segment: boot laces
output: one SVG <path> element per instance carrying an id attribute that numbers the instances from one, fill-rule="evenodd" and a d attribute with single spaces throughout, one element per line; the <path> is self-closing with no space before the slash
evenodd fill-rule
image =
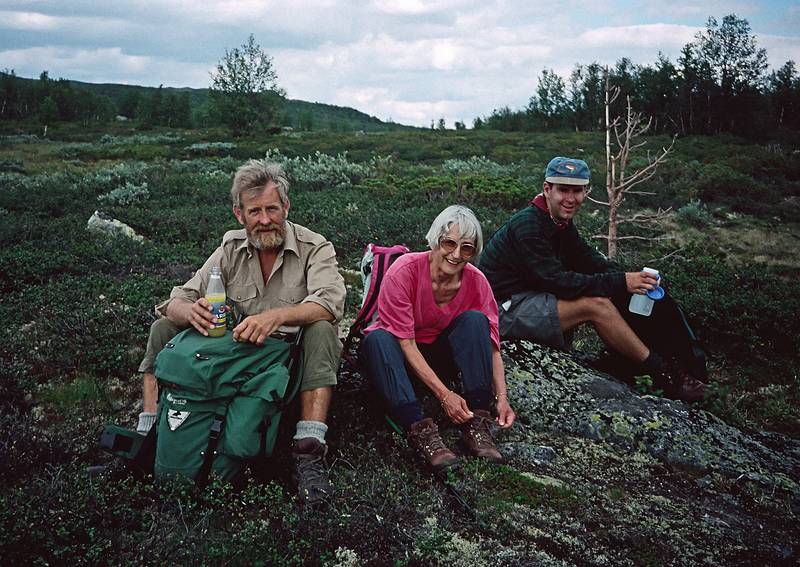
<path id="1" fill-rule="evenodd" d="M 327 483 L 327 472 L 322 455 L 311 454 L 297 454 L 295 458 L 298 481 L 298 485 L 309 490 L 315 488 L 320 489 L 324 488 Z"/>
<path id="2" fill-rule="evenodd" d="M 477 444 L 482 445 L 494 445 L 489 426 L 490 420 L 483 416 L 475 416 L 470 422 L 468 428 L 469 432 Z"/>
<path id="3" fill-rule="evenodd" d="M 423 431 L 422 431 L 419 437 L 421 442 L 420 444 L 427 454 L 432 455 L 439 451 L 447 449 L 438 431 L 433 428 L 429 428 Z"/>

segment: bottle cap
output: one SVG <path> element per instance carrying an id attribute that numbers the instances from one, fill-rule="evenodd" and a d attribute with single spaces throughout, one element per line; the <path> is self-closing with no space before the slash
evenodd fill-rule
<path id="1" fill-rule="evenodd" d="M 647 291 L 646 295 L 651 299 L 656 301 L 661 299 L 664 297 L 665 293 L 664 289 L 660 286 L 658 286 L 652 290 Z"/>

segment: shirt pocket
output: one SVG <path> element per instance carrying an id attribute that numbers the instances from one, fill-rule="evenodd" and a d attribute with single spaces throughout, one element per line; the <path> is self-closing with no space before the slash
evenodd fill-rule
<path id="1" fill-rule="evenodd" d="M 297 304 L 302 302 L 307 296 L 308 292 L 306 287 L 287 287 L 280 290 L 279 301 L 285 304 Z"/>
<path id="2" fill-rule="evenodd" d="M 255 283 L 238 283 L 229 285 L 226 291 L 228 300 L 232 302 L 235 309 L 236 315 L 247 316 L 253 315 L 259 311 L 256 306 L 257 300 L 257 289 Z"/>

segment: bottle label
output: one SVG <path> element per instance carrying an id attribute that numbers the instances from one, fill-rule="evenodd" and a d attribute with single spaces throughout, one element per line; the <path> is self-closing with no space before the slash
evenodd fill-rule
<path id="1" fill-rule="evenodd" d="M 226 329 L 227 315 L 230 310 L 226 303 L 226 299 L 224 294 L 220 295 L 210 295 L 205 298 L 211 303 L 214 328 L 209 330 L 209 335 L 214 336 L 224 334 Z"/>

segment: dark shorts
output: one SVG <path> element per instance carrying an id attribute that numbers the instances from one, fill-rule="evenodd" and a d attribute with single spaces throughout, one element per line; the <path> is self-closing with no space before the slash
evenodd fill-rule
<path id="1" fill-rule="evenodd" d="M 521 292 L 513 295 L 510 299 L 499 304 L 499 331 L 502 339 L 525 339 L 557 348 L 566 349 L 566 344 L 557 309 L 557 298 L 552 294 L 545 292 Z"/>

